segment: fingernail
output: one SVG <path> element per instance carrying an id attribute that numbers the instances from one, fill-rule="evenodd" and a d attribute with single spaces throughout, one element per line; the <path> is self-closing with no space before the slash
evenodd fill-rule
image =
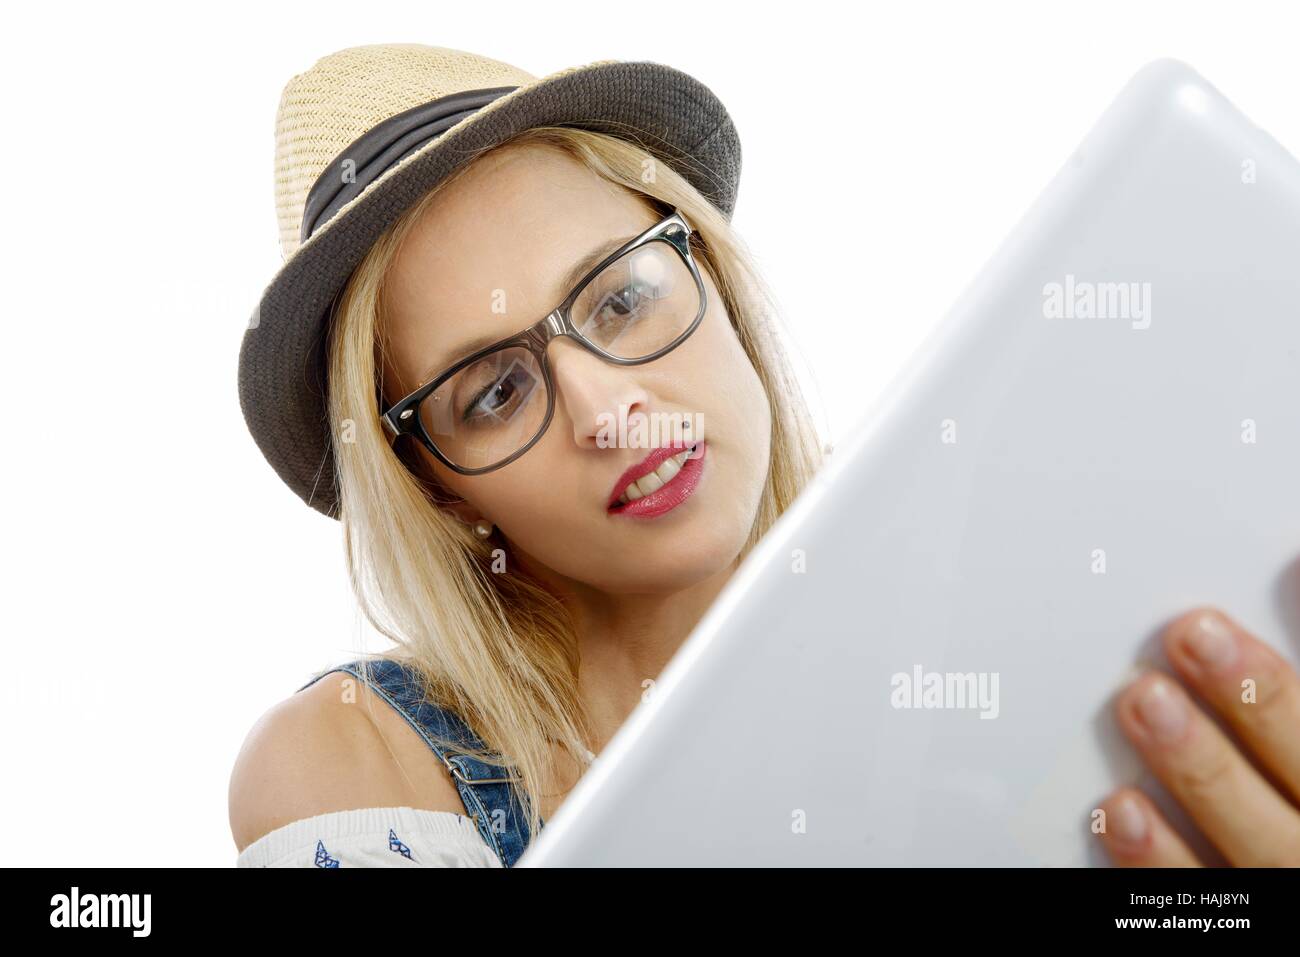
<path id="1" fill-rule="evenodd" d="M 1184 639 L 1184 645 L 1194 658 L 1208 670 L 1215 671 L 1225 668 L 1237 658 L 1237 643 L 1232 631 L 1219 615 L 1207 612 L 1202 614 L 1193 622 Z"/>
<path id="2" fill-rule="evenodd" d="M 1136 711 L 1139 718 L 1156 739 L 1162 742 L 1171 743 L 1177 740 L 1186 728 L 1188 720 L 1188 710 L 1182 697 L 1166 679 L 1158 679 L 1149 683 L 1137 702 Z"/>
<path id="3" fill-rule="evenodd" d="M 1124 843 L 1139 844 L 1145 840 L 1149 832 L 1149 824 L 1145 813 L 1134 797 L 1124 794 L 1113 807 L 1110 818 L 1112 834 Z"/>

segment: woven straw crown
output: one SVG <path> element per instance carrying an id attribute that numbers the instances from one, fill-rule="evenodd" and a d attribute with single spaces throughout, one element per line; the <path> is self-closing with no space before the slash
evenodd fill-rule
<path id="1" fill-rule="evenodd" d="M 321 58 L 310 69 L 293 77 L 285 86 L 278 107 L 275 130 L 275 197 L 282 256 L 287 261 L 300 247 L 300 226 L 308 192 L 326 167 L 356 139 L 380 121 L 431 100 L 465 90 L 505 86 L 522 86 L 535 81 L 536 77 L 509 64 L 467 52 L 415 44 L 388 44 L 349 48 Z"/>

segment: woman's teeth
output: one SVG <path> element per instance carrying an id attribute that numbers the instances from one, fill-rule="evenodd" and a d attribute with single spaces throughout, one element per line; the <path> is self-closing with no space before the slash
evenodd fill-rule
<path id="1" fill-rule="evenodd" d="M 666 460 L 653 471 L 630 483 L 618 499 L 618 504 L 627 504 L 656 491 L 675 477 L 688 457 L 695 450 L 693 446 Z"/>

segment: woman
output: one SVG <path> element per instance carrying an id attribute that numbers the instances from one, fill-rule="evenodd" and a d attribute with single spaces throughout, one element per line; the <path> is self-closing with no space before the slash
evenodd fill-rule
<path id="1" fill-rule="evenodd" d="M 763 287 L 728 223 L 740 164 L 734 127 L 713 94 L 683 74 L 653 65 L 600 64 L 541 81 L 485 58 L 433 48 L 383 46 L 340 51 L 293 80 L 282 99 L 278 132 L 282 225 L 288 263 L 267 294 L 241 354 L 241 396 L 251 429 L 274 466 L 306 501 L 341 519 L 358 599 L 405 667 L 323 675 L 258 722 L 231 781 L 232 822 L 239 847 L 289 826 L 240 862 L 354 863 L 353 836 L 375 826 L 380 859 L 511 863 L 646 690 L 752 546 L 796 496 L 821 462 L 817 438 L 775 340 Z M 344 203 L 332 194 L 335 168 L 364 181 L 383 157 L 449 119 L 461 125 Z M 318 365 L 328 385 L 329 446 L 312 446 L 311 413 L 286 430 L 279 423 L 308 400 L 285 370 Z M 323 298 L 336 292 L 319 273 L 343 271 L 324 350 L 313 358 L 308 329 L 292 344 L 294 312 L 310 311 L 313 281 Z M 331 132 L 328 104 L 347 117 L 397 88 L 407 98 L 378 108 L 398 126 Z M 548 316 L 562 301 L 577 337 L 488 349 Z M 388 219 L 351 264 L 335 239 L 365 232 L 346 216 L 382 208 Z M 407 807 L 388 847 L 389 815 L 350 814 L 294 827 L 317 813 Z M 399 216 L 380 190 L 405 176 L 411 183 Z M 464 757 L 482 743 L 511 758 L 508 769 Z M 695 428 L 654 430 L 636 442 L 635 423 L 646 419 Z M 553 124 L 572 115 L 621 136 Z M 447 168 L 415 166 L 441 149 Z M 337 151 L 317 148 L 330 131 L 341 145 Z M 294 156 L 315 159 L 316 169 L 296 170 Z"/>
<path id="2" fill-rule="evenodd" d="M 652 64 L 597 64 L 538 80 L 512 67 L 469 54 L 415 45 L 347 49 L 322 60 L 287 86 L 277 122 L 278 198 L 287 263 L 268 290 L 241 352 L 241 400 L 254 437 L 282 477 L 310 504 L 342 520 L 350 573 L 363 610 L 396 648 L 318 675 L 267 714 L 251 732 L 231 777 L 231 822 L 242 865 L 350 866 L 356 864 L 510 866 L 624 720 L 745 556 L 820 466 L 820 443 L 776 340 L 769 297 L 729 222 L 739 175 L 739 145 L 727 113 L 707 89 L 683 74 Z M 1228 768 L 1239 786 L 1225 797 L 1164 757 L 1194 737 L 1200 750 L 1216 740 L 1200 717 L 1161 744 L 1131 706 L 1127 725 L 1157 768 L 1169 767 L 1190 806 L 1203 797 L 1230 843 L 1253 827 L 1237 808 L 1278 813 L 1285 800 L 1227 759 L 1198 750 L 1194 767 Z M 1104 839 L 1121 864 L 1190 859 L 1147 800 L 1127 792 L 1114 796 Z M 1268 648 L 1232 631 L 1237 654 L 1270 661 Z M 1156 683 L 1165 706 L 1179 694 L 1169 680 Z"/>

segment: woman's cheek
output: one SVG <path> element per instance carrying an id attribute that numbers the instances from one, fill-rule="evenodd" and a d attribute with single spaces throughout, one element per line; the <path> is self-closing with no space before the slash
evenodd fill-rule
<path id="1" fill-rule="evenodd" d="M 566 474 L 558 465 L 550 474 L 529 474 L 507 488 L 494 489 L 484 499 L 484 508 L 490 513 L 500 515 L 502 531 L 512 539 L 538 546 L 579 527 L 585 510 L 588 520 L 599 515 L 599 502 L 582 500 L 578 491 L 554 476 Z"/>
<path id="2" fill-rule="evenodd" d="M 751 476 L 760 482 L 765 478 L 770 454 L 772 411 L 760 379 L 737 342 L 740 366 L 735 377 L 737 381 L 729 393 L 729 400 L 733 403 L 732 416 L 739 425 L 739 432 L 743 434 L 742 453 L 748 464 Z"/>

